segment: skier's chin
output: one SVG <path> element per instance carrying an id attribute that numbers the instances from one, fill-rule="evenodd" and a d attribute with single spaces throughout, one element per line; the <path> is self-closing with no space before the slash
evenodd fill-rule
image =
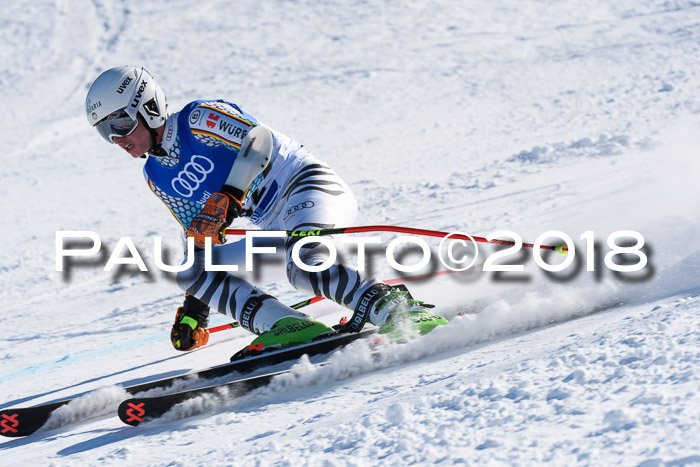
<path id="1" fill-rule="evenodd" d="M 147 151 L 140 151 L 132 149 L 127 151 L 129 155 L 131 155 L 132 158 L 146 158 L 147 156 Z"/>

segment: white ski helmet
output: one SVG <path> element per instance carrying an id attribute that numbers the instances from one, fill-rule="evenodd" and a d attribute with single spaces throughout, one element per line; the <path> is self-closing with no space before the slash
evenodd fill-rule
<path id="1" fill-rule="evenodd" d="M 89 122 L 108 142 L 113 143 L 112 136 L 125 136 L 129 134 L 137 127 L 138 121 L 137 115 L 140 114 L 147 125 L 151 130 L 162 126 L 166 119 L 166 100 L 165 95 L 150 73 L 142 67 L 130 66 L 122 66 L 110 69 L 102 73 L 92 84 L 87 94 L 86 101 L 86 116 Z"/>

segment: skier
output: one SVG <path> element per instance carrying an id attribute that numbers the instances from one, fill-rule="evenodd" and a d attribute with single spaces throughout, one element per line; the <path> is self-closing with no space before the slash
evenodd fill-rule
<path id="1" fill-rule="evenodd" d="M 223 230 L 239 217 L 246 217 L 264 230 L 310 230 L 352 225 L 357 215 L 356 199 L 344 181 L 325 163 L 317 159 L 293 139 L 267 127 L 232 103 L 221 100 L 196 100 L 177 112 L 168 115 L 165 95 L 150 73 L 142 67 L 124 66 L 106 70 L 92 83 L 86 98 L 86 118 L 105 140 L 119 146 L 135 158 L 145 158 L 144 175 L 148 186 L 165 204 L 196 245 L 194 266 L 177 276 L 178 285 L 186 292 L 183 304 L 177 311 L 170 338 L 175 349 L 185 351 L 205 345 L 210 337 L 207 328 L 210 306 L 238 321 L 242 327 L 258 335 L 249 348 L 280 347 L 307 342 L 334 331 L 331 327 L 283 304 L 233 273 L 204 270 L 204 248 L 208 236 L 217 255 L 217 264 L 234 264 L 241 256 L 242 241 L 227 245 Z M 446 320 L 429 312 L 423 303 L 412 299 L 404 287 L 392 287 L 374 279 L 364 278 L 355 269 L 336 263 L 323 272 L 306 272 L 291 259 L 292 247 L 302 237 L 289 237 L 284 240 L 288 279 L 292 286 L 307 294 L 326 297 L 352 310 L 353 315 L 342 331 L 359 332 L 367 321 L 380 326 L 405 320 L 424 334 Z M 300 250 L 300 258 L 306 265 L 319 265 L 326 260 L 328 250 L 319 243 L 309 243 Z"/>

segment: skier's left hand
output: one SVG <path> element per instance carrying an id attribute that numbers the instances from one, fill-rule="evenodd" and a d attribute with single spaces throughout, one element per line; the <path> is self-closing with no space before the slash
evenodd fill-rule
<path id="1" fill-rule="evenodd" d="M 193 329 L 189 323 L 180 323 L 176 322 L 172 327 L 170 339 L 173 346 L 176 350 L 183 351 L 193 350 L 207 344 L 209 337 L 209 332 L 207 329 L 198 326 Z"/>
<path id="2" fill-rule="evenodd" d="M 236 218 L 240 215 L 242 208 L 240 201 L 226 191 L 222 190 L 211 195 L 200 212 L 194 218 L 188 226 L 188 236 L 193 237 L 196 245 L 204 249 L 204 242 L 206 237 L 212 238 L 212 244 L 223 244 L 226 240 L 224 232 L 225 228 Z"/>

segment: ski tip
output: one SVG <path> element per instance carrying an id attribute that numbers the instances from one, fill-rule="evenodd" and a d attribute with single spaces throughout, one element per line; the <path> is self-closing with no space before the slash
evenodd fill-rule
<path id="1" fill-rule="evenodd" d="M 136 426 L 144 421 L 144 416 L 146 412 L 144 406 L 146 404 L 135 399 L 128 399 L 121 403 L 118 409 L 119 418 L 125 423 L 132 426 Z"/>
<path id="2" fill-rule="evenodd" d="M 53 409 L 48 406 L 38 406 L 35 407 L 0 410 L 0 435 L 8 437 L 23 437 L 32 434 L 42 427 L 48 419 Z"/>
<path id="3" fill-rule="evenodd" d="M 21 423 L 20 414 L 16 412 L 12 413 L 12 411 L 2 411 L 2 420 L 0 423 L 0 434 L 7 437 L 18 437 L 25 436 L 33 432 L 33 430 L 28 432 L 24 430 Z"/>

